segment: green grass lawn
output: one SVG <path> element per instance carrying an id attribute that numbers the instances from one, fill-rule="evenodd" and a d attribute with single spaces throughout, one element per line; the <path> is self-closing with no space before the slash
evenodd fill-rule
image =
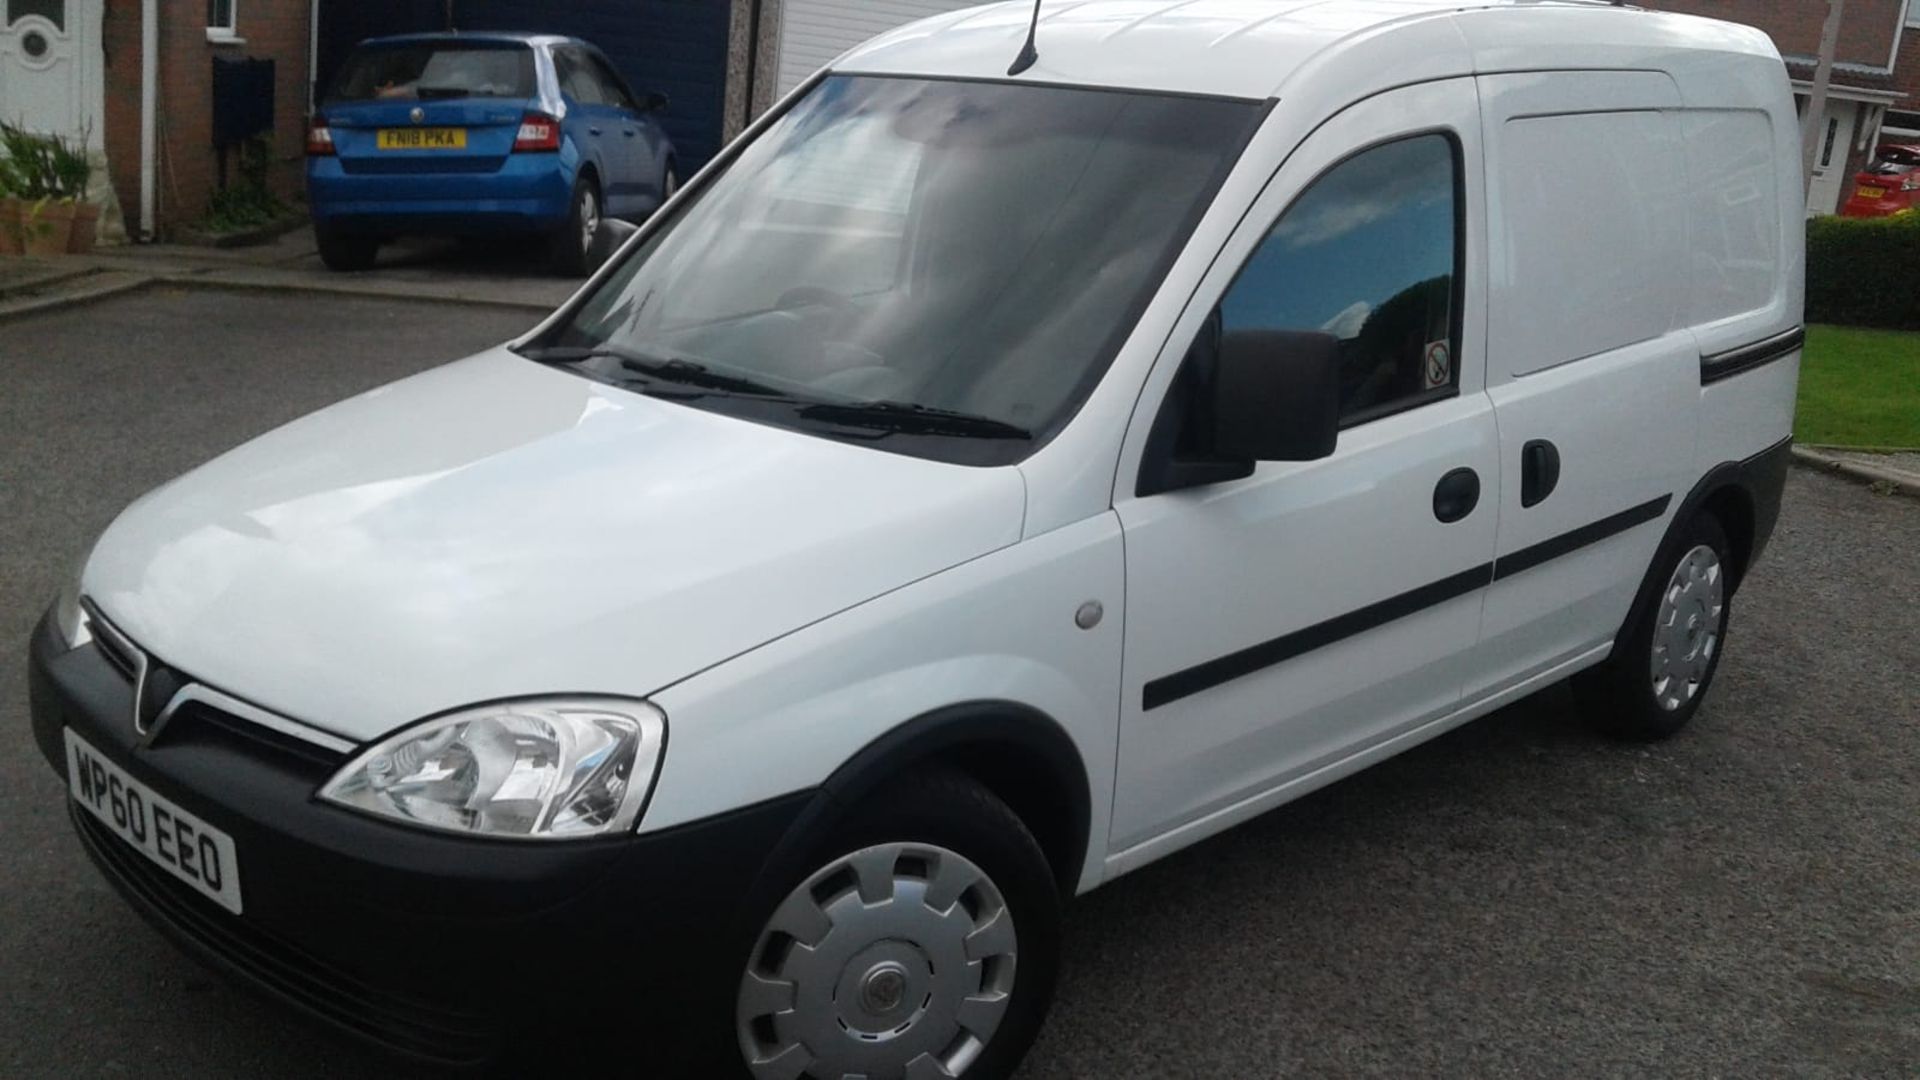
<path id="1" fill-rule="evenodd" d="M 1809 328 L 1802 369 L 1795 436 L 1800 443 L 1882 448 L 1920 448 L 1920 333 L 1816 325 Z"/>

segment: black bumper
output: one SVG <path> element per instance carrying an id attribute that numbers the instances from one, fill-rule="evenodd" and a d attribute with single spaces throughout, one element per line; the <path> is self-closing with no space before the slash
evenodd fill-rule
<path id="1" fill-rule="evenodd" d="M 1787 475 L 1792 461 L 1792 438 L 1787 438 L 1740 464 L 1741 478 L 1753 503 L 1754 529 L 1751 548 L 1746 563 L 1749 568 L 1759 561 L 1775 530 L 1781 511 Z"/>
<path id="2" fill-rule="evenodd" d="M 805 792 L 679 829 L 636 837 L 546 845 L 429 834 L 318 803 L 313 793 L 345 759 L 271 739 L 214 715 L 175 718 L 150 746 L 139 746 L 131 726 L 131 686 L 94 646 L 67 651 L 46 619 L 32 638 L 29 679 L 35 737 L 48 761 L 65 776 L 64 727 L 72 729 L 131 775 L 234 838 L 245 914 L 236 917 L 158 868 L 70 801 L 77 833 L 101 871 L 148 920 L 209 966 L 336 1027 L 415 1060 L 470 1066 L 571 1042 L 592 1055 L 597 1031 L 615 1040 L 628 1069 L 659 1070 L 706 1061 L 723 1050 L 734 980 L 744 964 L 741 901 L 812 795 Z"/>

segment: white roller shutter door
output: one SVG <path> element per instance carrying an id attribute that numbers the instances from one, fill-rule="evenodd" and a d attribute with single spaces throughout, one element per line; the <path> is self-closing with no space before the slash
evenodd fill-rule
<path id="1" fill-rule="evenodd" d="M 778 91 L 783 95 L 847 50 L 883 32 L 928 16 L 977 5 L 981 0 L 787 0 L 781 16 Z"/>

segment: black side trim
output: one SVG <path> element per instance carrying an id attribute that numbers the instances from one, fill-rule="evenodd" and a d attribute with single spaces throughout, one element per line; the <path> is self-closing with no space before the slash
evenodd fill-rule
<path id="1" fill-rule="evenodd" d="M 1489 563 L 1250 647 L 1148 682 L 1143 689 L 1143 709 L 1150 710 L 1223 684 L 1375 628 L 1487 586 L 1492 579 L 1493 565 Z"/>
<path id="2" fill-rule="evenodd" d="M 1497 560 L 1494 565 L 1493 580 L 1498 581 L 1536 567 L 1544 563 L 1663 516 L 1672 499 L 1672 495 L 1666 495 L 1523 549 Z"/>
<path id="3" fill-rule="evenodd" d="M 1661 517 L 1673 500 L 1666 495 L 1552 538 L 1497 560 L 1301 629 L 1151 681 L 1143 687 L 1143 709 L 1149 711 L 1224 684 L 1485 587 Z"/>
<path id="4" fill-rule="evenodd" d="M 1804 327 L 1796 327 L 1788 331 L 1751 344 L 1709 355 L 1703 355 L 1700 362 L 1702 386 L 1707 385 L 1776 361 L 1802 349 L 1806 336 Z"/>

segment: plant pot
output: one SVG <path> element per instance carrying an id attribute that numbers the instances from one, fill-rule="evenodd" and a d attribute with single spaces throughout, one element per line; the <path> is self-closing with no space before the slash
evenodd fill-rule
<path id="1" fill-rule="evenodd" d="M 87 202 L 74 203 L 75 211 L 67 252 L 71 254 L 82 255 L 91 253 L 95 246 L 101 209 L 98 204 Z"/>
<path id="2" fill-rule="evenodd" d="M 23 252 L 29 256 L 52 256 L 65 254 L 70 240 L 74 217 L 75 203 L 50 200 L 25 206 L 23 217 Z"/>
<path id="3" fill-rule="evenodd" d="M 13 197 L 0 198 L 0 255 L 18 255 L 22 253 L 21 217 L 23 209 L 21 202 Z"/>

